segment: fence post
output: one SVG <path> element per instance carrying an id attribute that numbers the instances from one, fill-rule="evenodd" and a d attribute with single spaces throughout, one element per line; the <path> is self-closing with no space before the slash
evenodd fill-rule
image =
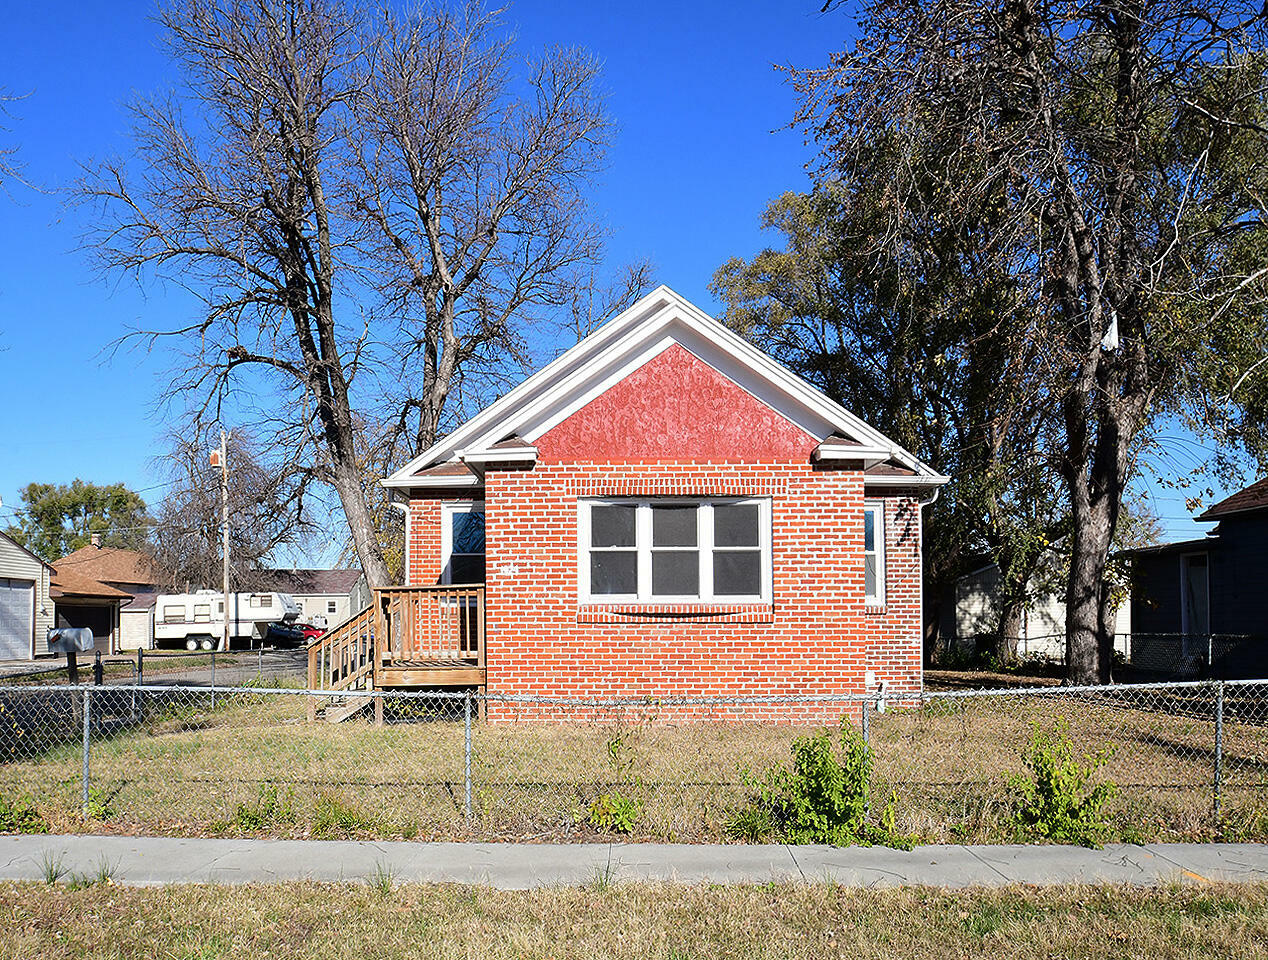
<path id="1" fill-rule="evenodd" d="M 144 652 L 142 648 L 138 647 L 137 651 L 136 682 L 138 686 L 143 684 L 143 660 Z"/>
<path id="2" fill-rule="evenodd" d="M 91 698 L 91 687 L 86 685 L 83 691 L 83 701 L 82 750 L 82 815 L 86 821 L 89 816 L 90 758 Z"/>
<path id="3" fill-rule="evenodd" d="M 1215 745 L 1213 795 L 1213 814 L 1216 828 L 1219 828 L 1221 813 L 1222 768 L 1224 705 L 1224 682 L 1220 679 L 1216 684 L 1215 709 Z"/>
<path id="4" fill-rule="evenodd" d="M 210 680 L 211 690 L 211 707 L 213 711 L 216 709 L 216 653 L 214 649 L 211 652 L 211 676 Z"/>
<path id="5" fill-rule="evenodd" d="M 464 699 L 464 795 L 465 799 L 464 812 L 464 819 L 469 828 L 472 816 L 472 790 L 471 767 L 472 741 L 472 693 L 468 690 Z"/>
<path id="6" fill-rule="evenodd" d="M 865 699 L 862 704 L 861 727 L 863 741 L 866 745 L 870 745 L 869 724 L 868 706 L 871 699 Z"/>

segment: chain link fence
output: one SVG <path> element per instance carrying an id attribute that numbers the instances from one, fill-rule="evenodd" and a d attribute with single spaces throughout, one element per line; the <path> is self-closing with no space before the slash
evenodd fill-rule
<path id="1" fill-rule="evenodd" d="M 259 648 L 252 650 L 211 651 L 139 650 L 130 655 L 84 657 L 77 662 L 80 679 L 102 684 L 146 685 L 217 686 L 228 687 L 245 684 L 302 687 L 307 679 L 307 654 L 305 649 Z M 68 669 L 64 661 L 50 660 L 31 670 L 0 675 L 0 687 L 38 684 L 65 685 L 69 682 Z"/>
<path id="2" fill-rule="evenodd" d="M 229 687 L 163 685 L 147 676 L 144 684 L 0 686 L 0 828 L 171 834 L 450 839 L 588 839 L 619 830 L 640 839 L 683 841 L 722 840 L 751 791 L 747 778 L 789 761 L 791 744 L 814 730 L 842 721 L 864 734 L 873 752 L 872 803 L 892 805 L 896 828 L 931 842 L 1009 840 L 1010 778 L 1023 771 L 1022 753 L 1034 730 L 1064 724 L 1076 754 L 1108 756 L 1097 776 L 1118 785 L 1109 809 L 1113 837 L 1128 840 L 1239 838 L 1268 839 L 1268 681 L 1209 682 L 925 693 L 890 702 L 873 696 L 583 701 L 451 693 L 316 693 L 257 682 Z"/>

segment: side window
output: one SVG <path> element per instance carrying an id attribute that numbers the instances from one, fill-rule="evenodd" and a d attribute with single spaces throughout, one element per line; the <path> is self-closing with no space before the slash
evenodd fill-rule
<path id="1" fill-rule="evenodd" d="M 338 605 L 337 601 L 333 600 L 329 600 L 327 603 L 327 614 L 333 614 L 337 613 Z"/>
<path id="2" fill-rule="evenodd" d="M 444 524 L 442 535 L 442 583 L 461 585 L 483 584 L 485 579 L 485 516 L 482 502 L 445 508 L 442 515 Z"/>
<path id="3" fill-rule="evenodd" d="M 163 623 L 181 623 L 185 621 L 185 609 L 184 605 L 165 605 L 163 609 Z"/>
<path id="4" fill-rule="evenodd" d="M 194 607 L 194 622 L 210 622 L 211 616 L 211 609 L 210 604 L 196 604 Z"/>
<path id="5" fill-rule="evenodd" d="M 864 510 L 864 571 L 865 601 L 867 605 L 879 606 L 885 604 L 885 551 L 884 508 L 882 504 L 868 504 Z"/>

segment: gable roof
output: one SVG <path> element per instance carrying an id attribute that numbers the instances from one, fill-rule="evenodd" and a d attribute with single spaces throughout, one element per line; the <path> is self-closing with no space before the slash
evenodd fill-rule
<path id="1" fill-rule="evenodd" d="M 362 570 L 353 568 L 331 569 L 283 569 L 254 571 L 251 575 L 253 588 L 262 591 L 272 591 L 296 595 L 342 595 L 350 593 L 362 575 Z"/>
<path id="2" fill-rule="evenodd" d="M 1230 515 L 1250 512 L 1268 508 L 1268 476 L 1216 503 L 1196 518 L 1201 521 L 1214 521 Z"/>
<path id="3" fill-rule="evenodd" d="M 881 433 L 667 287 L 662 285 L 595 331 L 381 482 L 388 488 L 459 485 L 476 482 L 480 463 L 491 460 L 531 460 L 537 455 L 533 444 L 538 438 L 676 342 L 813 437 L 830 441 L 824 458 L 841 459 L 848 444 L 850 457 L 871 465 L 893 461 L 908 472 L 901 477 L 906 485 L 937 486 L 949 480 Z M 459 471 L 451 467 L 469 463 L 477 464 L 476 471 Z"/>
<path id="4" fill-rule="evenodd" d="M 88 545 L 56 561 L 55 566 L 62 571 L 72 571 L 82 576 L 108 583 L 119 583 L 153 585 L 159 582 L 157 570 L 152 559 L 144 553 L 130 550 Z"/>
<path id="5" fill-rule="evenodd" d="M 115 588 L 91 577 L 83 575 L 72 569 L 62 570 L 54 565 L 50 580 L 50 596 L 55 599 L 66 598 L 82 598 L 112 600 L 127 600 L 131 598 L 131 594 Z"/>
<path id="6" fill-rule="evenodd" d="M 50 571 L 53 571 L 53 566 L 46 561 L 18 542 L 2 530 L 0 530 L 0 537 L 17 549 L 42 565 Z"/>

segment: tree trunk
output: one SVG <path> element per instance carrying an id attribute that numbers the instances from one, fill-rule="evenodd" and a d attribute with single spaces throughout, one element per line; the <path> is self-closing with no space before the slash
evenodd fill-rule
<path id="1" fill-rule="evenodd" d="M 333 468 L 333 484 L 340 496 L 345 515 L 368 585 L 372 589 L 390 586 L 391 580 L 369 507 L 355 466 L 344 463 L 334 463 Z"/>
<path id="2" fill-rule="evenodd" d="M 1106 684 L 1114 682 L 1113 672 L 1115 628 L 1115 611 L 1112 601 L 1112 594 L 1108 584 L 1102 578 L 1099 614 L 1099 634 L 1098 638 L 1100 682 Z"/>
<path id="3" fill-rule="evenodd" d="M 992 653 L 1001 666 L 1014 666 L 1018 661 L 1018 643 L 1022 630 L 1025 607 L 1024 597 L 1009 595 L 1005 592 L 1001 594 L 999 623 L 995 634 Z"/>

